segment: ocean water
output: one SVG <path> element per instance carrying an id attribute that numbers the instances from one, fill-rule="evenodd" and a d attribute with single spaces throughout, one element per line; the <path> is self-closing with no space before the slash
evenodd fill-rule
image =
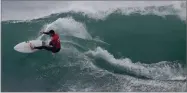
<path id="1" fill-rule="evenodd" d="M 18 91 L 16 92 L 25 91 L 34 92 L 38 91 L 45 92 L 43 91 L 84 92 L 149 92 L 187 92 L 186 59 L 186 2 L 157 2 L 125 2 L 114 1 L 102 2 L 79 2 L 81 1 L 73 2 L 37 2 L 39 1 L 31 2 L 22 1 L 18 2 L 4 1 L 2 4 L 2 20 L 1 43 L 2 57 L 1 65 L 2 69 L 1 86 L 2 91 Z M 42 30 L 47 31 L 53 29 L 60 35 L 62 50 L 53 56 L 50 52 L 42 50 L 31 54 L 26 54 L 20 53 L 14 50 L 13 47 L 20 42 L 36 39 L 49 40 L 48 36 L 38 34 Z M 13 8 L 19 10 L 12 12 L 16 15 L 10 15 L 12 11 L 5 6 L 14 4 Z M 51 4 L 56 5 L 55 9 L 51 7 L 47 9 L 45 8 Z M 31 14 L 28 11 L 34 10 Z M 37 8 L 33 9 L 31 7 Z M 22 11 L 18 9 L 23 9 Z"/>

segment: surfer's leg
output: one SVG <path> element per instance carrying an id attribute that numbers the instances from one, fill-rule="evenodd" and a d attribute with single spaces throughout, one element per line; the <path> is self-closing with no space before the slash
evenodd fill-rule
<path id="1" fill-rule="evenodd" d="M 60 47 L 59 49 L 55 48 L 54 48 L 52 52 L 55 53 L 59 52 L 60 51 Z"/>
<path id="2" fill-rule="evenodd" d="M 53 51 L 53 47 L 47 46 L 40 46 L 38 47 L 34 47 L 34 49 L 44 49 L 49 51 Z"/>
<path id="3" fill-rule="evenodd" d="M 54 53 L 56 53 L 60 51 L 60 49 L 56 49 L 55 47 L 47 46 L 42 46 L 38 47 L 34 47 L 34 49 L 44 49 L 50 51 Z"/>
<path id="4" fill-rule="evenodd" d="M 41 46 L 37 47 L 34 47 L 34 49 L 40 49 L 38 50 L 43 49 L 44 49 L 45 46 Z"/>
<path id="5" fill-rule="evenodd" d="M 53 47 L 47 46 L 45 46 L 44 49 L 49 51 L 53 51 Z"/>

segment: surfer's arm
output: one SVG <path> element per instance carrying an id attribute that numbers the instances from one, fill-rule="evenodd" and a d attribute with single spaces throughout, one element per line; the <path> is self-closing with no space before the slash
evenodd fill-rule
<path id="1" fill-rule="evenodd" d="M 54 46 L 56 46 L 56 43 L 54 37 L 49 43 L 49 45 Z"/>
<path id="2" fill-rule="evenodd" d="M 52 45 L 52 41 L 50 41 L 49 45 Z"/>
<path id="3" fill-rule="evenodd" d="M 49 35 L 49 32 L 41 32 L 44 34 Z"/>

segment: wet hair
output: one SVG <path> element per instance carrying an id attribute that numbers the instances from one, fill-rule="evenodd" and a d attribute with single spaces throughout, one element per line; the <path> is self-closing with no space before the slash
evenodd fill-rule
<path id="1" fill-rule="evenodd" d="M 49 33 L 51 34 L 55 34 L 54 30 L 50 30 Z"/>

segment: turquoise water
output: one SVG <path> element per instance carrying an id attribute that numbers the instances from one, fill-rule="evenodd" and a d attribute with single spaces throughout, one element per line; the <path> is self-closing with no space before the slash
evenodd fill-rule
<path id="1" fill-rule="evenodd" d="M 130 91 L 134 92 L 139 91 L 151 91 L 155 92 L 174 91 L 186 91 L 186 78 L 185 74 L 186 62 L 186 26 L 185 22 L 180 20 L 177 16 L 171 15 L 163 17 L 151 14 L 147 15 L 134 14 L 128 15 L 122 15 L 118 13 L 113 13 L 103 20 L 96 20 L 83 15 L 79 13 L 69 13 L 54 14 L 47 17 L 36 19 L 29 21 L 3 21 L 2 24 L 2 91 L 80 91 L 78 92 L 87 91 Z M 13 49 L 15 45 L 23 41 L 32 40 L 39 37 L 39 31 L 42 29 L 53 29 L 60 34 L 62 50 L 54 56 L 48 51 L 40 51 L 30 54 L 23 54 L 18 52 Z M 47 37 L 47 36 L 41 37 L 44 41 Z"/>

